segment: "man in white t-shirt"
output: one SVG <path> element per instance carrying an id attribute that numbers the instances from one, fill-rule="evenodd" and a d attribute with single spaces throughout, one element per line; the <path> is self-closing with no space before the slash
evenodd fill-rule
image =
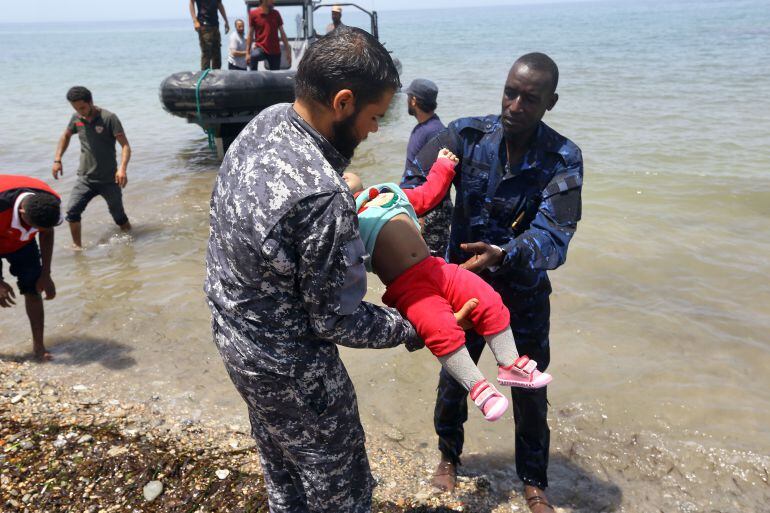
<path id="1" fill-rule="evenodd" d="M 328 34 L 339 26 L 343 25 L 341 21 L 342 13 L 342 7 L 338 5 L 334 5 L 331 9 L 332 22 L 327 25 L 325 33 Z"/>
<path id="2" fill-rule="evenodd" d="M 237 19 L 235 22 L 236 31 L 231 34 L 230 38 L 228 58 L 228 69 L 233 70 L 241 70 L 245 71 L 247 69 L 246 60 L 246 45 L 244 36 L 245 34 L 245 25 L 243 19 Z"/>

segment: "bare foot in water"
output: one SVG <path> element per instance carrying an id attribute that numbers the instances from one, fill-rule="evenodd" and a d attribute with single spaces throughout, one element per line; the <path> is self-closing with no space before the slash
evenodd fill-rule
<path id="1" fill-rule="evenodd" d="M 45 363 L 53 360 L 54 358 L 52 354 L 46 350 L 40 351 L 42 352 L 35 351 L 35 357 L 34 355 L 35 360 L 39 363 Z"/>
<path id="2" fill-rule="evenodd" d="M 70 247 L 73 251 L 79 252 L 84 250 L 85 249 L 81 246 L 74 243 L 72 243 Z"/>
<path id="3" fill-rule="evenodd" d="M 44 347 L 34 347 L 35 357 L 35 362 L 42 363 L 49 362 L 53 359 L 53 355 Z"/>

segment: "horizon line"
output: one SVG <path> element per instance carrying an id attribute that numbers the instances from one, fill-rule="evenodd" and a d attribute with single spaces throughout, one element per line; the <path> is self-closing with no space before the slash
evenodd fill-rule
<path id="1" fill-rule="evenodd" d="M 39 24 L 99 23 L 130 22 L 152 21 L 153 22 L 189 20 L 189 16 L 181 16 L 177 18 L 140 18 L 98 19 L 76 19 L 61 21 L 51 20 L 41 21 L 37 19 L 33 19 L 9 21 L 0 21 L 0 26 L 6 25 Z M 514 6 L 563 4 L 586 3 L 601 3 L 630 1 L 632 0 L 513 0 L 507 3 L 486 4 L 472 7 L 473 9 L 486 8 L 492 8 Z M 449 6 L 429 7 L 409 7 L 392 9 L 388 8 L 382 9 L 383 8 L 375 9 L 377 12 L 401 12 L 424 11 L 469 9 L 469 6 L 460 6 L 453 5 Z"/>

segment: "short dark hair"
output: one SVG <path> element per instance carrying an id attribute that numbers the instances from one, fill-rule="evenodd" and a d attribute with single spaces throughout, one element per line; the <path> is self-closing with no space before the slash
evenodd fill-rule
<path id="1" fill-rule="evenodd" d="M 410 95 L 411 97 L 415 99 L 417 107 L 422 111 L 427 113 L 435 111 L 437 107 L 437 102 L 430 102 L 416 96 Z"/>
<path id="2" fill-rule="evenodd" d="M 559 77 L 559 73 L 557 65 L 550 57 L 543 53 L 538 52 L 534 52 L 523 55 L 515 61 L 514 66 L 525 65 L 535 70 L 547 73 L 551 76 L 552 83 L 551 92 L 555 92 L 558 84 Z"/>
<path id="3" fill-rule="evenodd" d="M 69 89 L 67 93 L 66 97 L 69 102 L 84 101 L 90 103 L 92 102 L 92 93 L 86 87 L 80 86 L 74 86 Z"/>
<path id="4" fill-rule="evenodd" d="M 25 197 L 22 202 L 22 207 L 26 216 L 35 227 L 44 228 L 49 228 L 58 225 L 61 219 L 60 206 L 60 200 L 51 194 L 45 193 L 35 193 L 30 196 Z"/>
<path id="5" fill-rule="evenodd" d="M 346 26 L 341 26 L 328 34 L 320 38 L 309 47 L 298 66 L 295 81 L 295 96 L 299 99 L 308 99 L 329 106 L 335 94 L 343 89 L 350 89 L 355 96 L 357 108 L 378 101 L 387 90 L 397 90 L 401 85 L 397 69 L 388 51 L 369 33 L 358 28 Z"/>

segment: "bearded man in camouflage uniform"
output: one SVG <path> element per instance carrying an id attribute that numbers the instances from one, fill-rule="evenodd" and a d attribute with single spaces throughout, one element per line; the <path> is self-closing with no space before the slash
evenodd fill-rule
<path id="1" fill-rule="evenodd" d="M 355 348 L 388 348 L 404 343 L 417 347 L 421 344 L 411 325 L 394 310 L 362 302 L 366 290 L 365 251 L 358 230 L 355 203 L 341 175 L 358 144 L 376 129 L 400 83 L 398 73 L 388 52 L 368 32 L 342 26 L 310 46 L 297 70 L 295 103 L 275 105 L 259 114 L 240 134 L 226 154 L 213 190 L 205 288 L 212 314 L 212 333 L 231 379 L 247 404 L 253 433 L 259 449 L 272 513 L 306 512 L 369 513 L 373 483 L 367 459 L 354 389 L 338 353 L 337 344 Z"/>

